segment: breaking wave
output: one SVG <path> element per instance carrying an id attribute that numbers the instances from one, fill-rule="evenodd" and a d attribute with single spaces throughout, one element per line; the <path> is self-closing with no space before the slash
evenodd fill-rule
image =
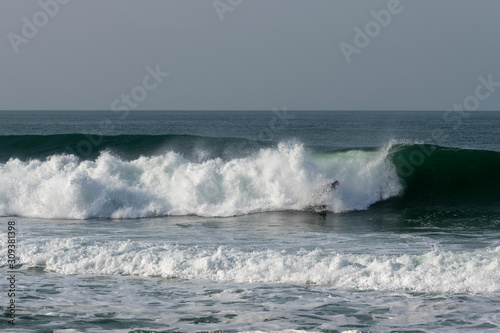
<path id="1" fill-rule="evenodd" d="M 173 215 L 191 215 L 222 217 L 270 211 L 297 210 L 316 210 L 338 212 L 367 209 L 376 203 L 382 202 L 396 208 L 442 206 L 464 209 L 486 208 L 500 209 L 500 152 L 473 150 L 414 144 L 390 144 L 381 148 L 354 148 L 330 152 L 316 151 L 296 142 L 267 143 L 235 138 L 208 138 L 180 135 L 142 136 L 127 135 L 102 137 L 69 134 L 48 136 L 2 136 L 0 141 L 3 145 L 0 154 L 0 215 L 68 219 L 111 218 L 134 218 Z M 328 191 L 328 184 L 336 180 L 340 181 L 340 187 Z"/>
<path id="2" fill-rule="evenodd" d="M 313 206 L 322 205 L 332 212 L 366 209 L 373 203 L 398 195 L 402 189 L 395 167 L 387 158 L 388 148 L 377 151 L 350 151 L 316 155 L 307 151 L 300 143 L 281 143 L 275 148 L 265 148 L 243 157 L 224 160 L 220 158 L 209 159 L 201 162 L 189 160 L 179 153 L 172 151 L 157 156 L 142 156 L 133 160 L 125 160 L 108 151 L 103 152 L 94 160 L 81 160 L 76 156 L 67 154 L 50 156 L 45 160 L 36 159 L 25 161 L 15 158 L 0 165 L 0 215 L 49 218 L 84 219 L 97 217 L 106 218 L 132 218 L 171 215 L 229 216 L 267 211 L 300 210 Z M 324 187 L 334 180 L 340 180 L 341 186 L 333 191 L 326 191 Z"/>

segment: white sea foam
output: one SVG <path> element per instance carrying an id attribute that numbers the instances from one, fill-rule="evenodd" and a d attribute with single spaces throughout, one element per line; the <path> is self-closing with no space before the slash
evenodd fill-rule
<path id="1" fill-rule="evenodd" d="M 475 293 L 500 292 L 500 247 L 458 253 L 450 251 L 446 252 L 434 251 L 418 254 L 385 255 L 381 254 L 343 254 L 330 249 L 287 251 L 271 250 L 249 251 L 223 246 L 210 248 L 130 241 L 116 241 L 102 242 L 84 237 L 66 239 L 48 239 L 26 240 L 20 250 L 20 261 L 24 267 L 38 266 L 62 274 L 159 276 L 167 278 L 200 279 L 220 282 L 296 284 L 314 284 L 349 290 L 405 290 L 421 292 L 466 292 Z"/>
<path id="2" fill-rule="evenodd" d="M 94 161 L 81 161 L 71 155 L 55 155 L 44 161 L 34 160 L 28 162 L 12 159 L 0 166 L 0 215 L 7 216 L 15 215 L 28 217 L 82 219 L 97 217 L 128 218 L 170 215 L 231 216 L 256 212 L 282 210 L 299 210 L 311 205 L 324 204 L 332 211 L 338 212 L 368 208 L 373 203 L 399 194 L 402 188 L 393 165 L 387 158 L 389 147 L 378 152 L 351 151 L 319 156 L 306 152 L 302 144 L 282 143 L 275 149 L 263 149 L 254 155 L 230 160 L 213 159 L 203 162 L 193 162 L 172 151 L 160 156 L 141 157 L 132 161 L 123 160 L 107 152 L 103 153 Z M 323 191 L 322 187 L 336 179 L 340 180 L 341 186 L 332 192 Z"/>

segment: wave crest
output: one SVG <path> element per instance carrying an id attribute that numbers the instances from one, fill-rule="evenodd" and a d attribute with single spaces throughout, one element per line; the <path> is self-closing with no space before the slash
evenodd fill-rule
<path id="1" fill-rule="evenodd" d="M 0 215 L 9 216 L 13 215 L 46 218 L 84 219 L 96 217 L 107 218 L 133 218 L 169 215 L 230 216 L 259 212 L 283 210 L 300 210 L 312 205 L 325 205 L 329 210 L 337 212 L 367 208 L 373 203 L 398 195 L 402 189 L 395 167 L 387 158 L 389 148 L 378 151 L 366 151 L 358 150 L 317 155 L 306 151 L 301 143 L 279 143 L 278 148 L 266 148 L 245 157 L 223 160 L 219 157 L 201 162 L 194 162 L 173 151 L 157 156 L 142 156 L 134 160 L 124 160 L 108 152 L 101 152 L 96 160 L 80 160 L 72 155 L 53 155 L 43 161 L 39 160 L 22 161 L 18 159 L 11 159 L 0 166 Z M 325 192 L 320 189 L 337 178 L 342 185 L 333 192 Z"/>

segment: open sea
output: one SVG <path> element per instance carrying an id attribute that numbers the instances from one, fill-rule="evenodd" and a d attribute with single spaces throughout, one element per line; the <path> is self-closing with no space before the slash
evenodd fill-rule
<path id="1" fill-rule="evenodd" d="M 500 332 L 500 112 L 297 112 L 276 110 L 267 112 L 52 112 L 0 112 L 0 305 L 4 312 L 0 320 L 1 332 L 378 332 Z M 332 190 L 327 186 L 337 179 L 341 184 Z"/>

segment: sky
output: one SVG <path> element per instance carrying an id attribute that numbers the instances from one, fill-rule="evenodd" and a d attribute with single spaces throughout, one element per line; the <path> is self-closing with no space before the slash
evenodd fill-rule
<path id="1" fill-rule="evenodd" d="M 444 110 L 465 108 L 469 110 L 500 110 L 500 1 L 494 0 L 237 0 L 0 0 L 0 110 L 270 110 L 274 108 L 293 110 Z"/>

